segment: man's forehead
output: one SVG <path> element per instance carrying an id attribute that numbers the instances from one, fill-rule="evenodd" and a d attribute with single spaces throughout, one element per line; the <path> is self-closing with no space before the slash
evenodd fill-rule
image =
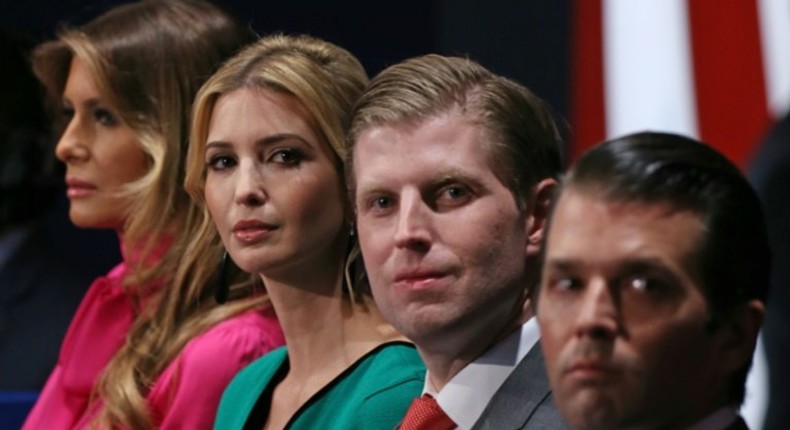
<path id="1" fill-rule="evenodd" d="M 696 256 L 705 237 L 705 224 L 696 212 L 662 201 L 650 202 L 610 199 L 595 192 L 587 192 L 565 188 L 561 193 L 551 218 L 548 236 L 547 258 L 561 258 L 564 254 L 573 255 L 580 260 L 603 261 L 642 258 L 646 255 L 661 255 L 665 258 L 676 258 L 683 263 L 686 270 L 696 272 Z M 581 236 L 589 237 L 592 233 L 597 237 L 595 243 L 581 241 Z M 589 248 L 592 244 L 597 250 L 608 249 L 603 253 L 591 253 Z"/>
<path id="2" fill-rule="evenodd" d="M 382 168 L 389 170 L 405 167 L 397 164 L 396 159 L 400 162 L 423 162 L 430 158 L 437 167 L 456 164 L 458 168 L 468 164 L 478 164 L 485 161 L 487 169 L 495 170 L 490 162 L 490 147 L 487 143 L 488 139 L 481 126 L 460 115 L 444 113 L 438 116 L 433 116 L 418 122 L 382 124 L 368 128 L 358 135 L 353 155 L 353 164 L 355 175 L 374 160 Z M 393 162 L 389 164 L 387 158 L 391 158 Z M 386 158 L 376 158 L 382 155 Z"/>

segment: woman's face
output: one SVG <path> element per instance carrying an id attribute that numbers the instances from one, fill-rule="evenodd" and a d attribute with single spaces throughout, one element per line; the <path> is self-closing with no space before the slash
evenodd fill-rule
<path id="1" fill-rule="evenodd" d="M 76 55 L 72 60 L 63 95 L 63 110 L 67 118 L 67 126 L 56 147 L 56 156 L 66 164 L 67 195 L 70 201 L 70 217 L 73 223 L 81 227 L 122 229 L 124 224 L 126 201 L 119 194 L 123 186 L 140 178 L 148 171 L 149 163 L 132 129 L 121 120 L 117 112 L 100 92 L 84 63 Z"/>
<path id="2" fill-rule="evenodd" d="M 344 218 L 343 186 L 334 161 L 334 152 L 316 131 L 313 118 L 301 102 L 293 96 L 268 90 L 244 88 L 220 96 L 213 110 L 204 152 L 207 169 L 205 201 L 227 250 L 239 267 L 248 272 L 272 276 L 285 273 L 298 276 L 341 261 L 349 231 Z"/>

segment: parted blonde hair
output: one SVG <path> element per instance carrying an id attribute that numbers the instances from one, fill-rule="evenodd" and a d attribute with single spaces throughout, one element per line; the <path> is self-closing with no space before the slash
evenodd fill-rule
<path id="1" fill-rule="evenodd" d="M 226 63 L 201 89 L 195 100 L 187 165 L 185 187 L 194 199 L 203 199 L 206 179 L 205 147 L 212 113 L 215 105 L 221 96 L 243 88 L 265 89 L 291 95 L 303 104 L 315 120 L 317 132 L 332 148 L 340 180 L 344 179 L 345 135 L 352 107 L 368 80 L 363 67 L 353 55 L 344 49 L 325 41 L 308 36 L 271 35 L 248 47 Z M 346 292 L 354 296 L 354 291 L 369 294 L 356 242 L 352 240 L 352 244 L 346 256 Z M 350 202 L 344 201 L 346 212 L 350 222 L 351 217 Z"/>
<path id="2" fill-rule="evenodd" d="M 154 427 L 145 398 L 157 377 L 190 340 L 213 325 L 248 309 L 263 306 L 266 297 L 251 294 L 248 281 L 245 299 L 218 307 L 211 296 L 216 282 L 221 252 L 219 240 L 207 240 L 204 248 L 191 248 L 192 244 L 211 222 L 182 188 L 191 101 L 202 83 L 229 57 L 256 37 L 253 32 L 223 10 L 203 0 L 144 0 L 117 6 L 82 27 L 62 29 L 55 40 L 40 45 L 33 54 L 34 71 L 52 98 L 59 103 L 66 83 L 72 58 L 78 58 L 84 63 L 102 95 L 134 133 L 149 162 L 149 170 L 142 178 L 126 185 L 124 192 L 125 202 L 124 248 L 142 254 L 130 267 L 124 284 L 140 309 L 124 344 L 104 370 L 92 396 L 102 404 L 102 411 L 94 425 L 104 428 L 148 429 Z M 161 251 L 163 242 L 170 244 L 162 257 L 149 255 Z"/>

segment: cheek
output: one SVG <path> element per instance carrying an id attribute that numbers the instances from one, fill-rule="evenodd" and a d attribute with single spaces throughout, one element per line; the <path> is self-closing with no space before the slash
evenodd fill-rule
<path id="1" fill-rule="evenodd" d="M 136 138 L 131 132 L 125 132 L 118 135 L 106 136 L 102 146 L 97 145 L 97 150 L 103 150 L 103 153 L 97 153 L 97 158 L 106 160 L 105 166 L 110 174 L 114 174 L 117 178 L 119 184 L 129 183 L 139 179 L 147 173 L 150 168 L 149 158 Z"/>
<path id="2" fill-rule="evenodd" d="M 375 228 L 373 223 L 369 219 L 357 217 L 357 231 L 360 248 L 367 266 L 370 266 L 372 270 L 367 271 L 369 276 L 372 277 L 378 274 L 379 265 L 383 262 L 381 248 L 382 242 L 387 234 L 383 231 Z"/>
<path id="3" fill-rule="evenodd" d="M 488 217 L 484 220 L 467 222 L 459 228 L 455 226 L 447 237 L 451 241 L 451 247 L 456 250 L 460 258 L 465 260 L 464 265 L 469 269 L 473 269 L 477 277 L 481 278 L 481 282 L 491 285 L 509 285 L 515 280 L 523 284 L 526 275 L 526 259 L 524 230 L 518 226 L 507 222 L 491 222 L 491 220 L 514 219 L 510 214 L 502 214 L 502 218 Z M 497 246 L 490 246 L 493 242 Z"/>
<path id="4" fill-rule="evenodd" d="M 297 220 L 301 230 L 306 230 L 314 240 L 321 241 L 331 240 L 341 230 L 347 235 L 345 211 L 342 195 L 334 173 L 331 180 L 320 176 L 299 181 L 286 188 L 276 190 L 280 191 L 278 209 L 284 217 Z M 276 189 L 272 188 L 270 192 L 274 193 Z M 272 201 L 276 197 L 272 195 Z"/>
<path id="5" fill-rule="evenodd" d="M 696 373 L 703 365 L 708 343 L 702 327 L 685 325 L 664 324 L 664 327 L 650 327 L 641 332 L 633 331 L 634 346 L 638 359 L 651 369 L 656 369 L 656 373 Z"/>
<path id="6" fill-rule="evenodd" d="M 551 370 L 558 365 L 558 359 L 562 353 L 562 349 L 572 337 L 568 335 L 570 322 L 568 314 L 563 318 L 556 318 L 555 315 L 546 313 L 546 308 L 539 308 L 537 316 L 541 334 L 540 341 L 543 352 L 546 358 L 546 365 Z"/>
<path id="7" fill-rule="evenodd" d="M 218 229 L 221 235 L 224 235 L 224 228 L 225 221 L 223 217 L 224 213 L 230 205 L 230 201 L 228 199 L 230 190 L 223 190 L 222 184 L 221 182 L 210 178 L 206 181 L 204 194 L 205 202 L 207 208 L 210 215 Z"/>
<path id="8" fill-rule="evenodd" d="M 311 221 L 315 221 L 319 224 L 324 223 L 329 223 L 333 224 L 338 221 L 343 221 L 345 217 L 345 212 L 343 202 L 343 198 L 339 189 L 335 186 L 318 183 L 306 185 L 306 189 L 311 191 L 303 198 L 304 215 L 310 217 Z"/>

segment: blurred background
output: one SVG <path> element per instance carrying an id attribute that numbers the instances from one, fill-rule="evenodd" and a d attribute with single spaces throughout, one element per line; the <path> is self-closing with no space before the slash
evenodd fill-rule
<path id="1" fill-rule="evenodd" d="M 496 72 L 509 76 L 531 88 L 554 107 L 557 117 L 569 125 L 569 156 L 604 138 L 648 127 L 694 135 L 721 149 L 744 169 L 754 157 L 754 147 L 775 120 L 783 116 L 790 106 L 790 3 L 785 0 L 570 0 L 402 0 L 395 2 L 294 0 L 288 1 L 215 0 L 244 19 L 261 35 L 273 32 L 308 33 L 340 44 L 357 55 L 372 75 L 388 65 L 408 57 L 432 52 L 470 56 Z M 33 2 L 1 0 L 0 27 L 24 33 L 36 41 L 51 37 L 57 25 L 64 23 L 80 24 L 122 1 L 48 0 Z"/>

